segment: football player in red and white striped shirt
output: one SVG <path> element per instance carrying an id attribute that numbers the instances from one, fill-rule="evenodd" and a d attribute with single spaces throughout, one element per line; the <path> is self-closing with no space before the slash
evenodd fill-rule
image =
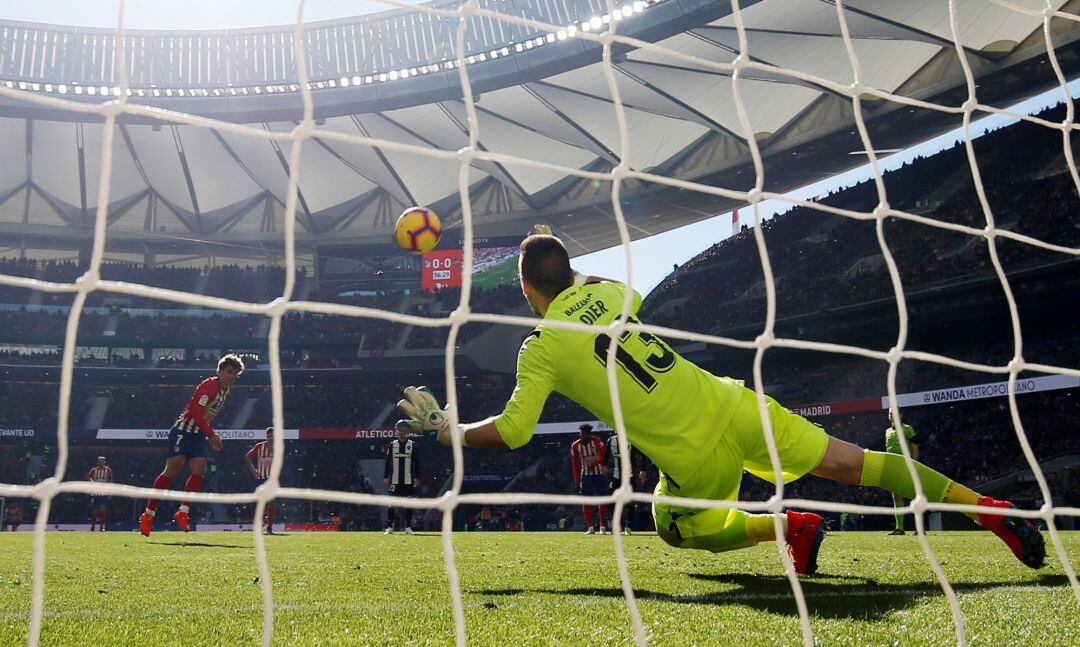
<path id="1" fill-rule="evenodd" d="M 107 515 L 107 504 L 109 497 L 101 495 L 92 495 L 90 499 L 90 510 L 91 532 L 99 523 L 99 530 L 104 532 Z M 99 456 L 95 467 L 90 469 L 87 476 L 88 480 L 95 483 L 113 483 L 113 470 L 106 463 L 106 457 Z"/>
<path id="2" fill-rule="evenodd" d="M 266 432 L 266 440 L 257 443 L 245 454 L 244 459 L 245 464 L 251 473 L 261 484 L 269 478 L 273 456 L 273 427 L 267 427 Z M 265 507 L 264 521 L 265 534 L 272 534 L 275 515 L 275 506 L 273 501 L 269 501 Z"/>
<path id="3" fill-rule="evenodd" d="M 153 487 L 157 489 L 168 489 L 173 479 L 179 475 L 186 462 L 191 472 L 184 489 L 188 492 L 197 492 L 201 490 L 210 448 L 219 453 L 222 448 L 222 441 L 210 425 L 223 406 L 229 391 L 245 368 L 241 358 L 234 354 L 227 354 L 218 361 L 217 376 L 208 378 L 198 385 L 191 399 L 170 430 L 168 455 L 163 472 L 154 480 Z M 140 532 L 145 536 L 150 536 L 158 504 L 158 499 L 150 499 L 144 512 L 140 517 Z M 189 518 L 190 502 L 184 500 L 173 518 L 179 528 L 186 532 L 190 531 Z"/>
<path id="4" fill-rule="evenodd" d="M 592 433 L 593 426 L 587 423 L 579 426 L 580 437 L 571 444 L 572 476 L 582 495 L 599 496 L 607 494 L 604 462 L 606 451 L 603 442 Z M 594 534 L 592 507 L 582 506 L 587 528 L 586 534 Z M 599 533 L 604 534 L 607 525 L 606 506 L 599 504 Z"/>

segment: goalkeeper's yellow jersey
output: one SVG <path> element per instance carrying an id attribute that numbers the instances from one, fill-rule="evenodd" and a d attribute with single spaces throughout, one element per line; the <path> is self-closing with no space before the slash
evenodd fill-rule
<path id="1" fill-rule="evenodd" d="M 678 483 L 690 476 L 725 431 L 741 389 L 740 381 L 715 376 L 678 355 L 664 341 L 649 333 L 628 331 L 621 336 L 616 352 L 618 394 L 630 443 L 645 453 L 662 471 Z M 518 358 L 516 387 L 504 410 L 494 422 L 505 443 L 513 449 L 524 445 L 531 439 L 545 402 L 553 390 L 579 403 L 609 425 L 614 426 L 613 409 L 607 380 L 606 361 L 610 337 L 604 333 L 559 329 L 541 324 L 523 341 Z M 543 320 L 575 321 L 596 325 L 609 324 L 620 316 L 627 287 L 621 283 L 606 282 L 570 287 L 559 294 L 551 304 Z M 641 296 L 634 291 L 631 313 L 635 315 L 641 304 Z"/>

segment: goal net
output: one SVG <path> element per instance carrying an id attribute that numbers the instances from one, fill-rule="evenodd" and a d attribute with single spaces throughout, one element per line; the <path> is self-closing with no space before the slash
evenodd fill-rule
<path id="1" fill-rule="evenodd" d="M 621 449 L 623 486 L 607 497 L 518 493 L 462 494 L 463 454 L 459 439 L 453 445 L 454 476 L 448 493 L 436 499 L 401 499 L 378 495 L 283 487 L 279 479 L 287 456 L 281 434 L 275 434 L 271 478 L 254 492 L 198 494 L 68 480 L 68 424 L 77 333 L 88 294 L 102 291 L 268 317 L 273 427 L 285 429 L 280 343 L 283 315 L 298 311 L 370 318 L 449 331 L 445 356 L 446 390 L 451 411 L 457 410 L 454 345 L 463 324 L 480 321 L 532 328 L 535 319 L 471 312 L 474 225 L 469 168 L 479 162 L 542 170 L 611 184 L 610 202 L 629 277 L 635 276 L 630 232 L 621 199 L 629 182 L 671 187 L 747 204 L 763 274 L 767 307 L 764 326 L 752 342 L 629 321 L 630 295 L 614 329 L 545 322 L 548 326 L 604 331 L 614 339 L 627 330 L 654 333 L 669 339 L 749 349 L 754 352 L 753 385 L 775 475 L 782 474 L 765 401 L 762 363 L 767 350 L 785 348 L 865 358 L 887 365 L 887 390 L 897 424 L 897 366 L 904 360 L 915 360 L 1008 377 L 1008 407 L 1018 440 L 1045 504 L 1039 510 L 1006 510 L 1001 513 L 1044 521 L 1054 552 L 1079 602 L 1080 587 L 1054 521 L 1057 515 L 1080 515 L 1077 508 L 1054 508 L 1048 484 L 1028 440 L 1017 407 L 1017 379 L 1022 370 L 1080 377 L 1078 368 L 1026 363 L 1016 300 L 997 250 L 1002 240 L 1076 257 L 1080 250 L 999 227 L 982 181 L 970 130 L 972 119 L 989 114 L 1002 115 L 1061 132 L 1063 157 L 1078 192 L 1080 182 L 1069 139 L 1076 128 L 1073 101 L 1055 49 L 1055 36 L 1069 30 L 1080 18 L 1052 3 L 988 0 L 988 19 L 1041 21 L 1046 54 L 1066 106 L 1064 121 L 1052 122 L 980 102 L 971 49 L 964 44 L 959 14 L 974 3 L 950 0 L 946 41 L 962 71 L 964 92 L 954 102 L 938 103 L 868 85 L 861 65 L 858 42 L 849 25 L 859 13 L 842 0 L 832 2 L 850 70 L 847 83 L 772 64 L 767 49 L 756 49 L 738 0 L 731 2 L 731 29 L 738 42 L 729 60 L 712 60 L 619 33 L 639 14 L 665 10 L 666 0 L 640 0 L 620 5 L 608 0 L 605 11 L 560 25 L 498 11 L 502 2 L 467 0 L 460 5 L 387 3 L 422 15 L 449 18 L 456 32 L 455 56 L 433 67 L 456 72 L 463 94 L 467 146 L 452 150 L 323 129 L 318 122 L 312 93 L 320 87 L 310 78 L 302 6 L 298 9 L 292 44 L 303 114 L 296 127 L 287 133 L 148 106 L 130 91 L 122 47 L 115 48 L 119 85 L 96 104 L 0 83 L 0 97 L 104 119 L 97 203 L 89 268 L 76 282 L 63 284 L 0 274 L 0 284 L 74 296 L 65 332 L 60 383 L 56 474 L 34 486 L 0 484 L 6 497 L 35 497 L 40 503 L 34 523 L 31 620 L 28 644 L 37 645 L 41 639 L 46 561 L 45 533 L 52 500 L 62 492 L 222 503 L 255 503 L 255 519 L 260 519 L 269 500 L 287 498 L 442 510 L 442 542 L 458 645 L 469 641 L 452 539 L 453 509 L 464 504 L 614 504 L 615 525 L 629 502 L 653 502 L 654 495 L 633 491 L 624 425 L 615 378 L 616 361 L 606 362 Z M 113 152 L 119 121 L 128 116 L 205 128 L 243 137 L 288 144 L 289 179 L 284 226 L 285 288 L 279 297 L 266 303 L 250 303 L 103 279 L 100 272 L 106 249 Z M 457 163 L 465 274 L 458 308 L 446 317 L 422 317 L 364 307 L 295 299 L 298 174 L 302 157 L 314 138 Z M 490 151 L 481 144 L 483 132 L 469 70 L 478 62 L 503 53 L 467 51 L 467 32 L 480 18 L 513 25 L 532 36 L 510 46 L 520 51 L 574 38 L 600 50 L 605 88 L 619 136 L 611 170 L 587 170 L 552 159 L 531 159 Z M 900 331 L 890 351 L 785 337 L 775 334 L 776 289 L 759 206 L 767 199 L 873 224 L 896 304 Z M 730 91 L 738 117 L 738 133 L 755 170 L 747 189 L 715 186 L 633 167 L 629 161 L 637 132 L 630 126 L 613 63 L 630 51 L 645 52 L 730 78 Z M 907 348 L 908 316 L 903 282 L 884 232 L 888 219 L 980 237 L 1007 301 L 1012 327 L 1013 357 L 1002 365 L 981 364 Z M 744 96 L 746 78 L 807 85 L 844 100 L 851 113 L 851 126 L 872 172 L 877 205 L 867 211 L 850 210 L 769 190 L 764 157 Z M 962 122 L 964 147 L 985 225 L 969 226 L 892 208 L 866 118 L 869 102 L 951 114 Z M 780 477 L 773 496 L 762 502 L 662 499 L 682 506 L 726 508 L 778 513 L 790 506 L 811 510 L 893 516 L 895 508 L 787 498 Z M 918 495 L 900 512 L 913 513 L 920 545 L 949 603 L 958 642 L 967 642 L 963 616 L 956 595 L 924 533 L 922 514 L 929 511 L 975 511 L 975 507 L 929 502 L 914 477 Z M 262 644 L 270 645 L 274 635 L 274 593 L 264 539 L 256 523 L 253 533 L 263 604 Z M 637 643 L 648 643 L 627 563 L 622 536 L 615 534 L 614 543 L 622 586 Z M 776 546 L 797 606 L 805 645 L 815 644 L 804 594 L 781 539 Z M 121 0 L 115 39 L 125 43 L 124 4 Z M 914 478 L 910 449 L 901 433 L 903 454 Z M 415 69 L 390 73 L 390 77 L 416 75 Z M 776 515 L 777 536 L 783 538 L 780 514 Z M 612 359 L 616 348 L 614 340 L 607 351 Z"/>

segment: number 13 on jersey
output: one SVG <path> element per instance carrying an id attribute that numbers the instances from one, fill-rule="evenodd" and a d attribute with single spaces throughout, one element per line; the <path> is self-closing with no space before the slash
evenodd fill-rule
<path id="1" fill-rule="evenodd" d="M 666 373 L 675 365 L 676 355 L 663 340 L 647 332 L 635 332 L 628 330 L 622 333 L 615 348 L 615 357 L 617 365 L 646 392 L 651 393 L 657 384 L 656 374 Z M 612 339 L 606 334 L 600 333 L 594 339 L 594 356 L 606 368 L 609 347 Z M 631 323 L 641 323 L 632 317 L 627 320 Z"/>

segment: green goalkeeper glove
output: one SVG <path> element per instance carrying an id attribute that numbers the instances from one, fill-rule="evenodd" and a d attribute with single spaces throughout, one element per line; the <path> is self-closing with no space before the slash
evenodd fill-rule
<path id="1" fill-rule="evenodd" d="M 395 429 L 408 431 L 412 433 L 432 435 L 441 445 L 452 445 L 452 434 L 454 430 L 451 424 L 450 414 L 448 410 L 440 406 L 438 401 L 426 386 L 415 387 L 409 386 L 404 389 L 405 398 L 397 402 L 397 408 L 409 418 L 397 421 Z M 462 444 L 464 444 L 463 428 L 460 424 L 457 428 L 462 438 Z"/>

